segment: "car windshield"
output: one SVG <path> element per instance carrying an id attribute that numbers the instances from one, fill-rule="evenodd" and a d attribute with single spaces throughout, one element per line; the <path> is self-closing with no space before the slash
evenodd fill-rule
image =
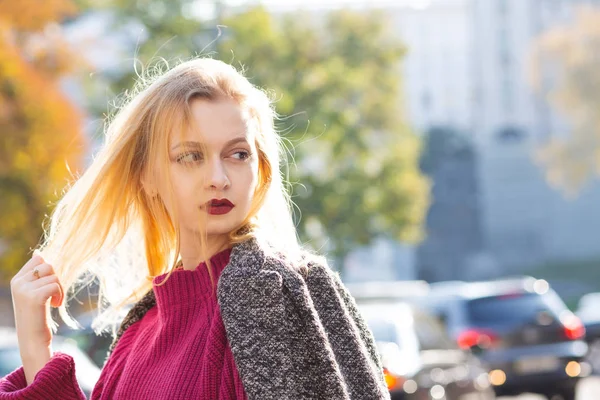
<path id="1" fill-rule="evenodd" d="M 545 295 L 541 295 L 533 293 L 517 293 L 473 299 L 467 302 L 467 309 L 469 320 L 476 325 L 491 325 L 499 323 L 519 323 L 528 322 L 534 319 L 541 312 L 547 312 L 556 318 L 556 314 L 553 310 L 550 298 Z"/>
<path id="2" fill-rule="evenodd" d="M 401 344 L 397 332 L 395 325 L 391 322 L 379 319 L 375 319 L 373 320 L 369 320 L 368 324 L 372 331 L 374 336 L 375 340 L 379 342 L 391 342 L 396 343 L 400 346 Z"/>

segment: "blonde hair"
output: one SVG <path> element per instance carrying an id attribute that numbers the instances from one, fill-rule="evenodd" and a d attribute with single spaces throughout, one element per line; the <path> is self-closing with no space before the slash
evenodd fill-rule
<path id="1" fill-rule="evenodd" d="M 173 270 L 179 254 L 179 229 L 175 218 L 170 217 L 162 201 L 145 190 L 142 183 L 149 172 L 167 169 L 155 167 L 166 161 L 169 132 L 176 131 L 189 123 L 189 103 L 196 98 L 211 100 L 225 98 L 234 100 L 246 111 L 256 130 L 256 146 L 259 159 L 258 181 L 250 213 L 244 222 L 229 235 L 233 244 L 256 236 L 287 253 L 301 254 L 292 215 L 291 203 L 285 188 L 280 164 L 285 153 L 279 136 L 274 128 L 274 111 L 268 96 L 253 85 L 232 66 L 210 58 L 197 58 L 182 63 L 163 73 L 158 66 L 141 78 L 123 106 L 119 109 L 105 131 L 105 142 L 89 167 L 67 190 L 52 214 L 40 250 L 47 261 L 53 265 L 66 292 L 72 296 L 82 288 L 95 282 L 99 285 L 98 302 L 100 313 L 93 326 L 97 332 L 112 326 L 122 318 L 124 306 L 137 300 L 152 287 L 150 278 Z M 75 327 L 76 323 L 69 315 L 64 301 L 59 310 L 60 317 L 70 326 Z M 162 176 L 170 185 L 169 173 Z M 149 156 L 163 154 L 163 159 Z"/>

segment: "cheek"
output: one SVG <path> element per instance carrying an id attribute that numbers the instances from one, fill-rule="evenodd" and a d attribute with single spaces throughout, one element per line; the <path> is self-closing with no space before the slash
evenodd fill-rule
<path id="1" fill-rule="evenodd" d="M 184 214 L 193 201 L 192 190 L 193 186 L 180 174 L 172 172 L 170 177 L 171 181 L 171 186 L 168 188 L 166 184 L 162 186 L 162 194 L 164 192 L 163 201 L 170 215 L 173 215 L 175 206 L 180 214 Z"/>

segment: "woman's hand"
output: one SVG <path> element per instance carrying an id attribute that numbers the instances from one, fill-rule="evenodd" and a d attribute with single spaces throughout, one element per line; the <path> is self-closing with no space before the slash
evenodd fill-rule
<path id="1" fill-rule="evenodd" d="M 64 299 L 64 294 L 62 286 L 52 266 L 45 261 L 37 252 L 32 257 L 11 280 L 11 290 L 19 348 L 28 385 L 30 384 L 39 370 L 47 363 L 51 356 L 51 349 L 52 333 L 49 322 L 49 306 L 57 307 L 61 305 Z"/>

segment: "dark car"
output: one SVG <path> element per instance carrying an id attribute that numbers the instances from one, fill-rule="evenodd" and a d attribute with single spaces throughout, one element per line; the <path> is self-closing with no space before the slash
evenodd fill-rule
<path id="1" fill-rule="evenodd" d="M 581 297 L 576 313 L 581 320 L 586 330 L 586 334 L 585 339 L 589 347 L 586 359 L 590 364 L 594 373 L 596 374 L 600 374 L 600 293 L 594 292 L 596 293 L 589 293 Z"/>
<path id="2" fill-rule="evenodd" d="M 569 311 L 564 303 L 546 281 L 532 278 L 471 283 L 460 283 L 431 285 L 431 292 L 418 303 L 437 316 L 446 326 L 449 333 L 461 348 L 470 348 L 490 370 L 490 380 L 498 395 L 514 395 L 527 392 L 538 393 L 549 397 L 560 395 L 565 400 L 574 400 L 575 388 L 579 378 L 589 373 L 589 365 L 583 361 L 588 347 L 584 340 L 585 329 L 579 318 Z"/>
<path id="3" fill-rule="evenodd" d="M 468 399 L 487 400 L 496 397 L 490 386 L 487 371 L 482 368 L 479 361 L 468 352 L 461 349 L 446 335 L 443 329 L 435 319 L 406 304 L 394 302 L 378 303 L 370 303 L 358 305 L 374 335 L 383 364 L 385 377 L 393 400 L 423 400 L 436 399 L 457 400 Z"/>

